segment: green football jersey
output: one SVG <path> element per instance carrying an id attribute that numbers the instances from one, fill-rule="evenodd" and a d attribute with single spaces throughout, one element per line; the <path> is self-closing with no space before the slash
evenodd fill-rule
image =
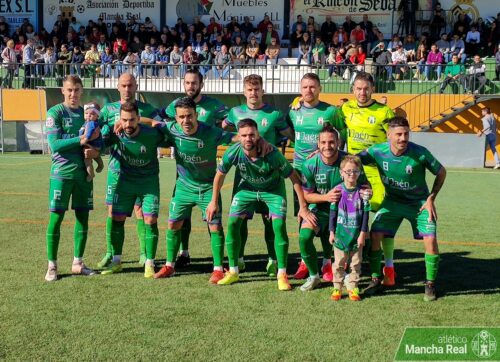
<path id="1" fill-rule="evenodd" d="M 432 174 L 437 175 L 442 166 L 439 162 L 425 147 L 409 142 L 407 150 L 400 156 L 395 156 L 391 151 L 389 142 L 377 144 L 360 153 L 363 164 L 376 164 L 386 191 L 386 197 L 395 201 L 402 202 L 413 202 L 425 200 L 428 196 L 429 192 L 425 176 L 425 170 L 428 169 Z"/>
<path id="2" fill-rule="evenodd" d="M 120 120 L 120 108 L 122 103 L 120 100 L 115 102 L 105 104 L 101 112 L 99 119 L 101 125 L 103 138 L 105 139 L 109 137 L 112 132 L 113 134 L 113 127 L 116 122 Z M 139 111 L 139 115 L 145 117 L 153 119 L 161 122 L 161 117 L 159 117 L 157 109 L 150 104 L 139 101 L 137 101 Z M 119 172 L 119 164 L 114 157 L 114 153 L 111 151 L 110 155 L 108 168 L 115 172 Z"/>
<path id="3" fill-rule="evenodd" d="M 82 106 L 75 109 L 67 108 L 62 102 L 50 108 L 47 112 L 45 127 L 49 147 L 51 151 L 52 164 L 51 169 L 51 176 L 63 179 L 73 179 L 85 177 L 86 173 L 82 149 L 80 144 L 79 131 L 84 124 L 84 112 Z"/>
<path id="4" fill-rule="evenodd" d="M 303 105 L 297 110 L 290 109 L 288 116 L 295 131 L 294 169 L 300 170 L 305 159 L 313 152 L 317 150 L 317 145 L 319 134 L 325 123 L 329 123 L 338 130 L 340 134 L 346 127 L 340 112 L 336 107 L 321 101 L 315 108 L 308 108 Z"/>
<path id="5" fill-rule="evenodd" d="M 235 107 L 230 110 L 225 122 L 238 130 L 238 122 L 243 119 L 248 118 L 253 119 L 257 123 L 260 136 L 273 145 L 277 145 L 280 139 L 279 133 L 289 127 L 284 118 L 282 112 L 267 104 L 265 104 L 259 109 L 252 110 L 245 104 Z"/>
<path id="6" fill-rule="evenodd" d="M 214 178 L 216 173 L 217 161 L 217 146 L 224 144 L 231 143 L 234 134 L 223 130 L 217 127 L 210 126 L 204 123 L 198 123 L 198 130 L 191 136 L 185 134 L 180 126 L 175 122 L 169 122 L 161 127 L 168 140 L 175 148 L 176 165 L 178 178 L 177 182 L 181 182 L 185 186 L 190 189 L 203 191 L 212 188 Z"/>
<path id="7" fill-rule="evenodd" d="M 150 176 L 157 176 L 159 173 L 159 164 L 157 156 L 157 150 L 158 144 L 164 140 L 165 135 L 156 128 L 153 128 L 143 124 L 139 124 L 140 131 L 135 137 L 130 137 L 123 132 L 119 135 L 112 134 L 110 141 L 114 146 L 111 151 L 112 157 L 119 163 L 119 173 L 127 178 L 133 178 L 139 180 L 142 178 Z"/>
<path id="8" fill-rule="evenodd" d="M 289 177 L 293 170 L 291 165 L 279 151 L 275 149 L 264 157 L 259 157 L 253 161 L 245 154 L 240 142 L 231 146 L 224 154 L 218 166 L 218 170 L 226 175 L 233 165 L 237 167 L 241 175 L 241 181 L 237 188 L 242 189 L 256 191 L 270 191 L 276 188 L 284 178 Z"/>
<path id="9" fill-rule="evenodd" d="M 326 164 L 319 153 L 306 160 L 302 166 L 302 188 L 306 191 L 323 195 L 326 194 L 336 186 L 342 183 L 343 179 L 340 173 L 340 164 L 342 160 L 347 154 L 346 152 L 339 150 L 337 160 L 331 165 Z M 330 203 L 310 204 L 311 209 L 315 207 L 320 211 L 330 212 Z M 362 172 L 358 179 L 358 186 L 367 183 L 366 176 Z"/>
<path id="10" fill-rule="evenodd" d="M 225 119 L 228 113 L 228 108 L 221 102 L 217 99 L 202 95 L 200 102 L 196 104 L 196 111 L 198 115 L 198 121 L 205 123 L 211 126 L 215 126 L 221 121 Z M 167 116 L 171 121 L 175 120 L 175 104 L 181 97 L 171 102 L 167 108 L 165 112 Z"/>

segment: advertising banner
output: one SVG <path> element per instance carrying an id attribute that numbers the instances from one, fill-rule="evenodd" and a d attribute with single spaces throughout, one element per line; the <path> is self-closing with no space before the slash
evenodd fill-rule
<path id="1" fill-rule="evenodd" d="M 249 17 L 254 26 L 258 25 L 265 15 L 269 16 L 279 34 L 282 36 L 284 15 L 284 0 L 168 0 L 166 6 L 166 17 L 167 25 L 171 26 L 175 25 L 177 18 L 181 17 L 187 24 L 192 23 L 195 16 L 199 16 L 202 22 L 208 25 L 210 17 L 214 17 L 217 23 L 222 24 L 226 24 L 230 22 L 232 17 L 236 16 L 241 24 L 245 16 Z"/>
<path id="2" fill-rule="evenodd" d="M 21 26 L 25 17 L 33 25 L 35 30 L 39 29 L 38 28 L 38 11 L 37 2 L 32 0 L 0 0 L 0 16 L 4 16 L 8 25 L 9 23 L 10 32 L 13 33 L 17 27 Z"/>
<path id="3" fill-rule="evenodd" d="M 151 20 L 159 29 L 160 25 L 160 0 L 145 0 L 141 1 L 117 0 L 45 0 L 43 13 L 44 23 L 49 33 L 56 20 L 58 15 L 71 19 L 74 15 L 81 25 L 86 26 L 89 20 L 96 22 L 101 17 L 108 26 L 110 28 L 117 15 L 121 18 L 122 22 L 126 23 L 128 19 L 134 17 L 138 23 L 143 23 L 146 17 L 150 17 Z"/>

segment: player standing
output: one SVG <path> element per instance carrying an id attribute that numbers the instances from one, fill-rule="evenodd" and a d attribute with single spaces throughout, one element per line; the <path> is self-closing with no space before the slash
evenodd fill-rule
<path id="1" fill-rule="evenodd" d="M 49 204 L 50 218 L 46 233 L 48 268 L 45 278 L 46 282 L 56 281 L 58 277 L 57 258 L 60 236 L 60 228 L 71 197 L 72 207 L 75 212 L 74 243 L 74 257 L 71 270 L 73 274 L 86 275 L 94 275 L 94 271 L 85 266 L 83 257 L 87 239 L 89 211 L 93 209 L 93 182 L 86 180 L 87 175 L 84 160 L 84 155 L 90 158 L 95 157 L 99 152 L 88 149 L 82 153 L 82 147 L 84 136 L 79 136 L 79 131 L 85 122 L 83 109 L 80 105 L 80 100 L 83 90 L 83 84 L 79 77 L 71 75 L 64 78 L 61 90 L 65 101 L 52 107 L 47 111 L 46 126 L 47 137 L 52 159 L 49 190 Z"/>
<path id="2" fill-rule="evenodd" d="M 308 209 L 302 193 L 300 178 L 296 172 L 282 154 L 276 149 L 261 158 L 257 152 L 257 146 L 260 137 L 257 123 L 251 119 L 243 119 L 238 122 L 238 133 L 240 137 L 240 143 L 231 146 L 225 153 L 218 167 L 217 173 L 213 182 L 214 194 L 207 209 L 207 216 L 209 220 L 218 215 L 221 204 L 216 195 L 222 188 L 225 176 L 233 165 L 239 168 L 242 180 L 232 201 L 229 213 L 228 232 L 226 239 L 230 269 L 218 283 L 220 285 L 229 285 L 239 281 L 239 273 L 238 262 L 240 242 L 240 227 L 244 218 L 252 215 L 258 202 L 267 203 L 275 237 L 274 241 L 278 266 L 277 278 L 278 282 L 278 290 L 291 290 L 286 271 L 288 252 L 288 238 L 286 230 L 287 199 L 284 178 L 290 178 L 299 200 L 299 219 L 303 218 L 312 225 L 316 225 L 316 218 Z"/>
<path id="3" fill-rule="evenodd" d="M 160 120 L 156 109 L 152 106 L 146 103 L 136 100 L 136 94 L 138 86 L 135 77 L 129 73 L 123 73 L 118 80 L 118 90 L 120 97 L 119 101 L 106 104 L 103 108 L 99 119 L 102 124 L 103 132 L 103 138 L 106 139 L 113 130 L 114 124 L 120 120 L 120 108 L 123 103 L 128 102 L 136 103 L 138 107 L 140 117 Z M 112 220 L 111 207 L 120 171 L 120 162 L 112 153 L 109 159 L 106 190 L 106 203 L 108 206 L 108 216 L 106 222 L 106 238 L 107 250 L 105 255 L 101 261 L 96 265 L 100 268 L 106 268 L 111 262 L 113 253 L 111 239 L 111 228 Z M 140 246 L 140 257 L 139 261 L 142 266 L 146 260 L 145 229 L 144 218 L 141 209 L 140 201 L 136 200 L 137 202 L 134 207 L 134 211 L 136 216 L 136 228 Z"/>
<path id="4" fill-rule="evenodd" d="M 338 132 L 343 132 L 345 126 L 340 113 L 336 107 L 319 100 L 321 89 L 320 79 L 315 73 L 306 73 L 301 80 L 301 100 L 300 107 L 292 107 L 289 112 L 288 117 L 294 128 L 295 134 L 295 148 L 293 168 L 301 175 L 302 166 L 308 156 L 312 153 L 317 150 L 319 134 L 324 124 L 331 124 Z M 323 245 L 324 271 L 328 274 L 323 276 L 325 280 L 332 281 L 331 265 L 332 245 L 328 242 Z M 295 279 L 305 279 L 308 273 L 308 269 L 304 261 L 300 261 L 299 267 L 294 276 Z M 298 208 L 297 200 L 294 197 L 294 214 L 297 214 Z"/>
<path id="5" fill-rule="evenodd" d="M 202 74 L 196 69 L 188 69 L 184 77 L 184 88 L 186 96 L 191 98 L 195 101 L 198 122 L 202 122 L 211 126 L 220 126 L 222 122 L 226 117 L 228 113 L 228 108 L 221 102 L 214 98 L 201 94 L 204 84 Z M 181 268 L 187 266 L 191 263 L 189 252 L 189 238 L 191 230 L 191 218 L 184 219 L 181 235 L 181 245 L 180 252 L 176 261 L 176 267 Z M 182 97 L 179 97 L 168 105 L 164 112 L 166 117 L 175 122 L 175 104 Z"/>
<path id="6" fill-rule="evenodd" d="M 415 238 L 423 238 L 425 250 L 426 279 L 424 300 L 431 301 L 436 299 L 435 282 L 437 275 L 439 259 L 436 232 L 437 215 L 434 201 L 446 178 L 446 170 L 426 148 L 409 141 L 409 123 L 404 117 L 395 117 L 388 120 L 388 142 L 375 145 L 362 152 L 360 156 L 364 164 L 376 164 L 385 188 L 386 195 L 374 219 L 372 226 L 372 239 L 370 265 L 372 280 L 365 290 L 365 294 L 373 294 L 381 288 L 381 242 L 384 236 L 394 238 L 397 231 L 403 219 L 410 221 Z M 425 177 L 426 169 L 436 176 L 431 190 L 429 193 Z"/>
<path id="7" fill-rule="evenodd" d="M 305 200 L 309 203 L 309 207 L 317 217 L 317 227 L 303 221 L 299 235 L 299 242 L 302 259 L 309 270 L 309 279 L 299 288 L 303 291 L 310 291 L 317 287 L 320 283 L 317 260 L 317 253 L 313 241 L 315 236 L 319 236 L 324 250 L 328 250 L 326 244 L 330 244 L 329 222 L 330 204 L 338 201 L 342 192 L 334 187 L 342 183 L 340 164 L 348 153 L 338 150 L 339 134 L 335 128 L 329 124 L 325 124 L 320 132 L 318 140 L 318 153 L 305 161 L 302 167 L 302 185 Z M 322 270 L 324 280 L 333 281 L 331 260 L 324 260 Z M 367 189 L 366 179 L 362 173 L 357 181 Z"/>
<path id="8" fill-rule="evenodd" d="M 352 90 L 355 98 L 343 104 L 341 109 L 344 117 L 347 128 L 347 151 L 351 154 L 356 154 L 370 147 L 375 144 L 382 143 L 387 141 L 387 120 L 395 116 L 393 110 L 386 105 L 378 102 L 371 97 L 375 89 L 373 77 L 369 73 L 359 72 L 354 79 Z M 364 165 L 364 171 L 367 178 L 370 183 L 373 190 L 373 197 L 371 198 L 370 205 L 373 212 L 378 210 L 384 197 L 385 190 L 378 171 L 376 165 Z M 393 264 L 394 242 L 394 238 L 384 238 L 383 243 L 383 249 L 385 258 L 384 277 L 384 285 L 392 287 L 395 283 L 395 274 Z M 365 255 L 369 255 L 370 240 L 367 238 Z"/>
<path id="9" fill-rule="evenodd" d="M 176 115 L 176 122 L 170 122 L 164 127 L 169 136 L 170 142 L 177 148 L 175 153 L 177 168 L 177 177 L 174 194 L 170 204 L 167 237 L 167 252 L 166 263 L 159 272 L 155 274 L 154 278 L 166 278 L 175 275 L 175 262 L 181 241 L 181 231 L 184 220 L 191 218 L 191 211 L 194 206 L 198 205 L 202 211 L 203 220 L 206 220 L 205 211 L 212 197 L 213 190 L 212 183 L 216 170 L 216 164 L 217 146 L 235 141 L 233 134 L 197 121 L 196 104 L 192 98 L 186 97 L 177 101 L 175 105 Z M 219 213 L 208 222 L 214 266 L 209 282 L 215 285 L 223 276 L 224 238 L 222 227 L 221 214 Z M 218 192 L 216 197 L 221 197 Z"/>
<path id="10" fill-rule="evenodd" d="M 232 131 L 237 130 L 238 122 L 243 119 L 249 118 L 255 121 L 258 127 L 259 135 L 269 143 L 276 146 L 283 136 L 293 140 L 294 134 L 284 119 L 282 112 L 263 101 L 264 90 L 262 77 L 256 74 L 252 74 L 245 77 L 243 81 L 244 95 L 246 99 L 246 104 L 234 107 L 230 111 L 223 123 L 223 128 Z M 274 236 L 272 224 L 269 215 L 269 209 L 262 201 L 256 208 L 256 212 L 261 214 L 264 225 L 264 233 L 269 259 L 266 267 L 266 271 L 269 276 L 275 277 L 277 272 L 276 254 L 274 248 Z M 241 238 L 240 253 L 238 265 L 241 272 L 245 269 L 244 256 L 244 250 L 248 236 L 248 220 L 246 217 L 241 224 Z M 235 172 L 232 197 L 237 192 L 241 178 L 238 167 Z"/>
<path id="11" fill-rule="evenodd" d="M 158 240 L 158 227 L 157 223 L 159 208 L 160 193 L 159 178 L 159 163 L 157 157 L 157 146 L 165 140 L 164 134 L 157 129 L 139 123 L 140 119 L 138 104 L 134 102 L 126 102 L 121 104 L 119 113 L 120 117 L 119 123 L 122 130 L 117 136 L 113 132 L 106 142 L 111 145 L 111 154 L 114 160 L 121 165 L 113 195 L 111 210 L 112 220 L 110 233 L 113 249 L 112 261 L 108 268 L 101 273 L 105 275 L 122 272 L 121 258 L 124 241 L 124 225 L 127 217 L 131 216 L 135 205 L 140 202 L 144 221 L 146 258 L 144 276 L 146 278 L 154 278 L 154 262 Z"/>

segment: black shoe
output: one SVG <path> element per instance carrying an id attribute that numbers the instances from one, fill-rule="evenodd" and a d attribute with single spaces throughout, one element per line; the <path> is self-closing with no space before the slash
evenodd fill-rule
<path id="1" fill-rule="evenodd" d="M 374 277 L 373 277 L 368 286 L 363 290 L 363 294 L 369 295 L 373 295 L 381 291 L 382 289 L 381 279 Z"/>
<path id="2" fill-rule="evenodd" d="M 424 301 L 428 302 L 433 301 L 434 301 L 437 299 L 436 294 L 436 290 L 434 282 L 430 281 L 426 281 L 425 284 Z"/>
<path id="3" fill-rule="evenodd" d="M 179 254 L 176 261 L 175 266 L 176 270 L 177 268 L 181 268 L 189 266 L 191 264 L 191 260 L 189 255 L 187 256 L 185 256 L 181 254 Z"/>

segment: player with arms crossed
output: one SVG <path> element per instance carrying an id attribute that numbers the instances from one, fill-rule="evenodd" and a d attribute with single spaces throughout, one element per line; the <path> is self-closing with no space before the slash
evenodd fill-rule
<path id="1" fill-rule="evenodd" d="M 300 85 L 301 89 L 300 103 L 298 107 L 292 106 L 288 114 L 289 120 L 293 126 L 295 133 L 295 149 L 293 166 L 300 176 L 302 170 L 302 166 L 308 156 L 317 150 L 319 134 L 322 129 L 324 124 L 330 124 L 338 131 L 342 133 L 345 127 L 341 114 L 336 107 L 319 100 L 321 89 L 320 79 L 315 73 L 307 73 L 302 77 Z M 323 247 L 323 255 L 324 261 L 323 278 L 328 281 L 332 281 L 333 276 L 331 270 L 332 245 L 327 242 Z M 303 259 L 299 265 L 298 269 L 294 275 L 294 279 L 305 279 L 309 272 Z M 296 198 L 294 196 L 294 214 L 297 214 L 298 206 Z M 343 141 L 339 142 L 341 147 Z"/>
<path id="2" fill-rule="evenodd" d="M 120 97 L 119 101 L 106 104 L 102 110 L 99 119 L 102 125 L 102 133 L 105 141 L 113 131 L 114 126 L 120 119 L 120 108 L 123 103 L 128 102 L 137 103 L 140 118 L 147 118 L 159 121 L 162 119 L 158 116 L 157 111 L 154 107 L 146 103 L 140 101 L 136 101 L 137 83 L 135 77 L 129 73 L 123 73 L 118 80 L 118 90 Z M 107 250 L 105 255 L 101 261 L 97 264 L 98 268 L 106 268 L 111 262 L 113 253 L 111 239 L 111 228 L 112 220 L 111 207 L 120 171 L 120 163 L 111 152 L 109 160 L 107 177 L 106 194 L 106 203 L 108 206 L 108 216 L 106 222 L 106 238 Z M 136 218 L 136 228 L 140 246 L 140 264 L 144 265 L 146 258 L 145 231 L 145 224 L 139 199 L 134 207 Z"/>
<path id="3" fill-rule="evenodd" d="M 230 270 L 226 274 L 223 279 L 218 282 L 219 285 L 229 285 L 239 281 L 239 273 L 238 262 L 240 242 L 240 228 L 244 218 L 251 216 L 257 204 L 262 201 L 267 204 L 273 227 L 278 267 L 277 277 L 279 290 L 287 291 L 291 289 L 286 272 L 289 242 L 286 230 L 286 222 L 287 202 L 284 178 L 290 178 L 299 200 L 299 222 L 301 218 L 315 227 L 317 218 L 308 209 L 304 199 L 299 176 L 282 154 L 276 149 L 264 156 L 258 156 L 257 147 L 260 138 L 257 123 L 249 118 L 238 121 L 238 133 L 240 137 L 240 143 L 231 146 L 225 153 L 220 163 L 213 183 L 214 195 L 207 209 L 207 216 L 209 220 L 220 213 L 221 203 L 215 195 L 221 190 L 226 175 L 232 166 L 239 168 L 242 180 L 236 193 L 233 198 L 229 212 L 228 229 L 226 240 Z"/>
<path id="4" fill-rule="evenodd" d="M 260 137 L 261 137 L 271 144 L 277 146 L 282 136 L 286 137 L 293 140 L 294 135 L 291 129 L 285 121 L 282 112 L 263 101 L 264 90 L 262 77 L 256 74 L 252 74 L 245 77 L 243 83 L 246 104 L 232 108 L 223 123 L 223 128 L 232 131 L 237 130 L 238 122 L 243 119 L 248 118 L 253 119 L 257 124 Z M 276 276 L 277 271 L 276 254 L 274 248 L 274 236 L 272 224 L 269 215 L 269 209 L 262 201 L 256 208 L 256 212 L 262 214 L 262 218 L 264 225 L 264 233 L 269 259 L 266 269 L 267 274 L 272 277 Z M 241 238 L 239 262 L 238 264 L 240 272 L 245 270 L 244 255 L 244 251 L 248 236 L 248 225 L 246 217 L 241 224 Z M 236 193 L 241 179 L 238 167 L 235 172 L 232 197 Z"/>
<path id="5" fill-rule="evenodd" d="M 185 95 L 193 99 L 196 105 L 196 110 L 198 122 L 204 123 L 214 127 L 219 126 L 226 117 L 228 113 L 228 108 L 221 102 L 214 98 L 201 94 L 204 84 L 202 74 L 196 69 L 188 69 L 184 77 L 184 87 Z M 189 238 L 191 230 L 191 217 L 184 220 L 181 235 L 181 243 L 180 252 L 176 261 L 176 267 L 181 268 L 190 265 L 191 261 L 189 253 Z M 182 97 L 179 97 L 169 104 L 167 108 L 161 114 L 170 120 L 175 121 L 176 110 L 175 109 L 175 104 Z"/>
<path id="6" fill-rule="evenodd" d="M 324 250 L 328 248 L 326 244 L 330 244 L 329 222 L 330 204 L 338 202 L 341 195 L 341 190 L 334 187 L 342 183 L 342 177 L 340 167 L 342 161 L 348 154 L 338 149 L 340 135 L 335 128 L 329 124 L 325 124 L 320 132 L 318 140 L 318 153 L 305 161 L 302 167 L 302 186 L 305 200 L 309 203 L 309 207 L 317 217 L 317 228 L 306 222 L 302 223 L 299 235 L 299 241 L 301 256 L 309 271 L 309 279 L 299 288 L 303 291 L 311 291 L 321 283 L 318 273 L 317 254 L 313 241 L 315 236 L 319 236 Z M 328 281 L 333 281 L 331 260 L 323 259 L 323 278 Z M 362 173 L 358 179 L 358 184 L 363 186 L 366 198 L 371 197 L 371 191 L 365 177 Z"/>
<path id="7" fill-rule="evenodd" d="M 181 231 L 184 220 L 190 218 L 192 208 L 198 204 L 202 212 L 203 219 L 207 221 L 210 232 L 211 245 L 214 264 L 213 272 L 209 280 L 210 284 L 215 284 L 224 277 L 223 271 L 224 239 L 220 212 L 209 219 L 206 218 L 206 209 L 212 198 L 213 190 L 213 181 L 216 171 L 216 164 L 217 146 L 239 141 L 239 137 L 223 130 L 197 121 L 196 105 L 193 99 L 187 97 L 179 99 L 175 105 L 176 111 L 176 122 L 169 122 L 164 129 L 170 141 L 176 148 L 177 177 L 174 195 L 170 204 L 167 237 L 167 252 L 166 263 L 159 272 L 155 274 L 154 278 L 165 278 L 172 277 L 175 273 L 175 262 L 181 240 Z M 215 197 L 220 198 L 220 193 L 216 192 Z"/>
<path id="8" fill-rule="evenodd" d="M 446 170 L 433 156 L 426 148 L 409 141 L 409 123 L 404 117 L 395 117 L 388 120 L 388 142 L 375 145 L 359 154 L 363 164 L 376 164 L 385 187 L 385 198 L 376 214 L 371 228 L 372 238 L 370 265 L 372 280 L 364 292 L 369 295 L 381 289 L 381 242 L 384 237 L 394 237 L 403 219 L 410 221 L 415 238 L 424 238 L 426 277 L 424 300 L 431 301 L 436 299 L 435 281 L 437 276 L 439 259 L 436 232 L 437 215 L 434 201 L 446 178 Z M 426 169 L 436 176 L 431 190 L 429 193 L 425 177 Z"/>
<path id="9" fill-rule="evenodd" d="M 121 104 L 119 125 L 114 129 L 119 130 L 117 134 L 112 133 L 106 142 L 111 145 L 111 155 L 114 160 L 119 163 L 119 171 L 111 207 L 112 221 L 110 233 L 113 250 L 112 261 L 108 268 L 102 272 L 103 275 L 117 273 L 122 271 L 121 259 L 124 241 L 124 225 L 127 217 L 131 216 L 135 205 L 140 202 L 144 221 L 146 258 L 144 276 L 146 278 L 153 278 L 155 272 L 154 263 L 158 240 L 158 228 L 157 223 L 159 208 L 160 193 L 159 178 L 159 163 L 157 157 L 157 148 L 160 143 L 164 142 L 165 136 L 159 129 L 150 127 L 139 123 L 140 119 L 138 104 L 134 102 L 126 102 Z"/>
<path id="10" fill-rule="evenodd" d="M 46 128 L 48 143 L 51 153 L 52 163 L 50 175 L 49 196 L 49 202 L 50 218 L 46 233 L 48 269 L 44 279 L 50 282 L 58 280 L 57 258 L 60 236 L 60 228 L 71 197 L 72 203 L 72 208 L 75 212 L 74 243 L 74 258 L 71 270 L 73 274 L 86 275 L 94 275 L 94 271 L 85 266 L 83 257 L 87 239 L 89 211 L 93 209 L 93 181 L 88 182 L 84 157 L 93 158 L 98 155 L 97 151 L 89 149 L 82 152 L 82 147 L 85 143 L 85 135 L 79 136 L 79 130 L 85 124 L 84 111 L 80 104 L 80 100 L 83 90 L 83 84 L 79 77 L 71 75 L 64 78 L 61 90 L 64 97 L 63 103 L 58 104 L 47 111 Z"/>

